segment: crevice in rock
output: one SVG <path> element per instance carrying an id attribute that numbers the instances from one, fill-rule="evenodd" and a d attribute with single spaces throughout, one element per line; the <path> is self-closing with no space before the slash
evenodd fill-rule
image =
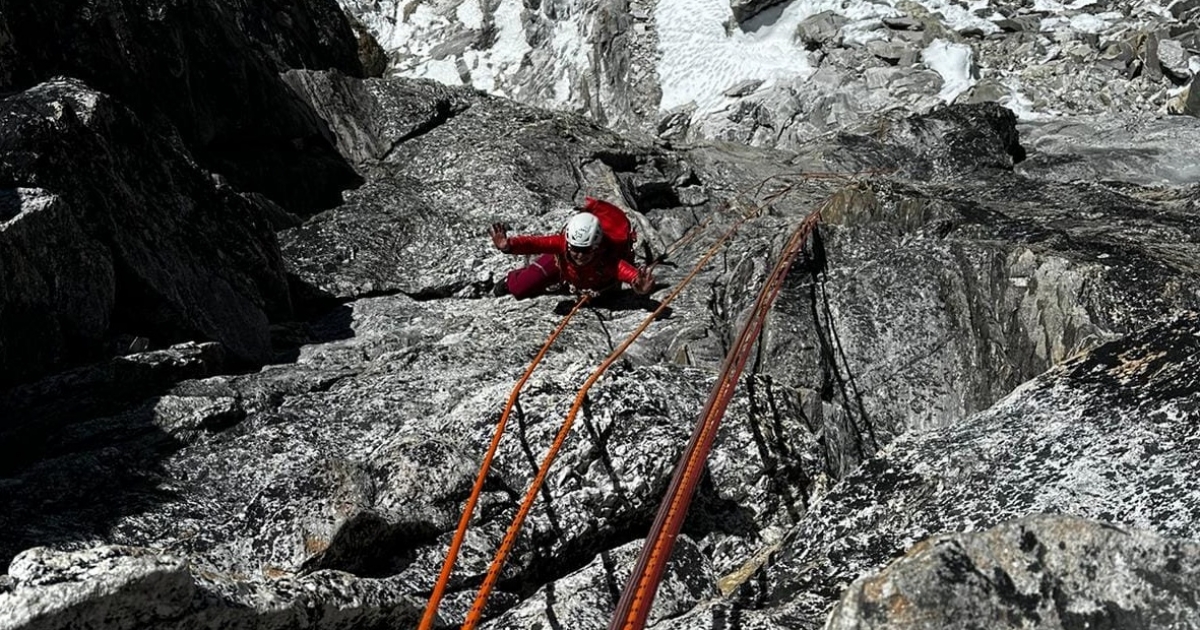
<path id="1" fill-rule="evenodd" d="M 464 282 L 457 282 L 445 285 L 427 287 L 414 291 L 404 291 L 382 292 L 375 295 L 365 295 L 359 296 L 360 298 L 371 297 L 375 297 L 383 295 L 394 295 L 398 293 L 402 293 L 414 300 L 419 302 L 430 301 L 455 297 L 459 292 L 468 287 L 475 286 L 474 283 Z"/>
<path id="2" fill-rule="evenodd" d="M 399 573 L 412 563 L 418 549 L 434 543 L 441 532 L 438 528 L 426 523 L 391 523 L 374 511 L 361 511 L 343 523 L 325 549 L 304 562 L 299 572 L 305 574 L 324 569 L 340 570 L 360 577 L 381 578 Z"/>
<path id="3" fill-rule="evenodd" d="M 381 162 L 387 162 L 392 155 L 405 143 L 423 136 L 431 132 L 450 121 L 471 107 L 469 104 L 462 108 L 453 108 L 450 101 L 443 100 L 438 102 L 433 114 L 430 118 L 417 125 L 410 131 L 392 142 L 385 153 L 377 160 Z"/>
<path id="4" fill-rule="evenodd" d="M 672 208 L 684 205 L 681 201 L 675 186 L 665 181 L 653 181 L 634 185 L 632 191 L 637 200 L 637 206 L 640 211 L 645 213 L 655 209 Z"/>
<path id="5" fill-rule="evenodd" d="M 783 418 L 776 399 L 776 390 L 770 375 L 760 375 L 762 364 L 762 344 L 758 344 L 754 366 L 745 381 L 750 408 L 748 424 L 756 447 L 763 464 L 764 473 L 774 493 L 783 496 L 781 503 L 793 523 L 798 521 L 809 504 L 812 487 L 813 475 L 804 469 L 803 461 L 798 453 L 794 453 L 786 439 Z M 762 425 L 768 425 L 773 438 L 768 445 L 769 436 L 762 430 Z M 759 392 L 759 379 L 762 379 L 765 391 Z M 765 406 L 758 401 L 765 397 Z M 798 410 L 803 415 L 803 408 Z"/>
<path id="6" fill-rule="evenodd" d="M 638 168 L 640 160 L 640 155 L 633 153 L 607 150 L 594 152 L 593 157 L 613 170 L 617 172 L 635 172 Z"/>

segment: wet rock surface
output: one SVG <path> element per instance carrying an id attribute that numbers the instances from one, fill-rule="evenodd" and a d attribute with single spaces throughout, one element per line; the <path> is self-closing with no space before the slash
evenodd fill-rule
<path id="1" fill-rule="evenodd" d="M 58 327 L 122 334 L 123 354 L 68 371 L 29 377 L 0 392 L 0 628 L 104 627 L 231 628 L 415 627 L 510 389 L 575 298 L 563 292 L 521 301 L 491 291 L 521 259 L 496 252 L 485 229 L 496 220 L 518 233 L 556 232 L 587 194 L 622 204 L 639 230 L 639 261 L 665 256 L 649 297 L 618 290 L 576 315 L 522 392 L 486 484 L 438 619 L 439 628 L 459 625 L 547 448 L 593 370 L 647 318 L 655 318 L 582 400 L 580 412 L 514 548 L 485 616 L 485 627 L 604 627 L 729 345 L 792 228 L 820 209 L 827 269 L 798 264 L 790 276 L 732 403 L 651 615 L 654 628 L 817 628 L 833 613 L 837 623 L 881 627 L 867 583 L 962 594 L 967 585 L 978 606 L 935 608 L 951 620 L 982 610 L 1051 611 L 1059 599 L 1052 586 L 1081 582 L 1080 572 L 1116 565 L 1123 558 L 1114 527 L 1143 548 L 1147 580 L 1174 581 L 1171 557 L 1188 557 L 1195 524 L 1199 191 L 1167 157 L 1174 126 L 1131 119 L 1034 128 L 994 103 L 958 104 L 919 116 L 897 112 L 788 149 L 723 142 L 687 147 L 626 135 L 573 115 L 416 79 L 359 79 L 350 72 L 293 68 L 281 78 L 363 181 L 343 201 L 304 220 L 235 183 L 216 184 L 189 168 L 181 144 L 146 131 L 82 146 L 77 155 L 135 150 L 121 173 L 130 182 L 111 190 L 19 170 L 29 163 L 5 143 L 0 167 L 31 175 L 5 197 L 0 243 L 6 263 L 24 256 L 61 278 L 58 294 L 30 281 L 22 290 L 45 300 L 94 304 L 73 320 L 54 311 Z M 103 322 L 132 303 L 124 290 L 95 291 L 88 273 L 148 242 L 153 257 L 181 257 L 230 285 L 272 287 L 251 327 L 263 356 L 240 359 L 237 342 L 196 326 L 172 337 L 146 337 Z M 1028 532 L 1049 550 L 1062 528 L 1088 533 L 1090 559 L 1063 552 L 1060 571 L 1008 573 L 1014 591 L 990 590 L 936 570 L 946 557 L 921 550 L 971 549 L 969 567 L 1001 554 Z M 0 131 L 20 140 L 24 130 L 76 117 L 80 138 L 137 117 L 76 81 L 50 82 L 4 99 L 19 114 Z M 195 211 L 243 208 L 213 224 L 158 222 L 140 205 L 118 219 L 95 214 L 145 186 Z M 1107 600 L 1104 593 L 1066 589 L 1098 624 L 1153 607 L 1163 592 L 1179 600 L 1166 613 L 1185 620 L 1190 610 L 1184 587 Z M 67 218 L 54 256 L 20 230 L 52 212 Z M 115 221 L 137 226 L 138 239 L 119 247 L 94 235 Z M 222 314 L 219 292 L 197 292 L 196 317 Z M 737 234 L 689 281 L 693 265 L 733 226 Z M 1113 151 L 1088 148 L 1087 129 L 1102 129 Z M 186 295 L 187 283 L 153 285 L 165 296 Z M 46 334 L 26 319 L 7 336 Z M 887 566 L 919 542 L 912 563 Z M 63 95 L 16 108 L 48 89 Z M 1146 172 L 1129 168 L 1133 156 L 1148 155 Z"/>

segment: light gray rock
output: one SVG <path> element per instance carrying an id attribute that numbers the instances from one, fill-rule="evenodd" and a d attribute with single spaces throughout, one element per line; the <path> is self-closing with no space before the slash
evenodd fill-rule
<path id="1" fill-rule="evenodd" d="M 1189 65 L 1190 56 L 1185 50 L 1181 42 L 1174 39 L 1161 39 L 1158 45 L 1157 56 L 1164 73 L 1168 74 L 1174 81 L 1185 81 L 1193 75 Z"/>
<path id="2" fill-rule="evenodd" d="M 614 592 L 611 587 L 625 585 L 636 562 L 640 544 L 631 543 L 605 553 L 578 571 L 544 587 L 523 602 L 487 624 L 492 630 L 551 627 L 568 619 L 575 628 L 601 630 L 609 627 L 611 611 L 616 608 L 618 591 Z M 700 549 L 685 535 L 676 540 L 675 550 L 666 568 L 648 617 L 648 625 L 656 624 L 686 612 L 702 601 L 715 595 L 715 577 Z"/>
<path id="3" fill-rule="evenodd" d="M 831 614 L 825 629 L 971 627 L 1019 628 L 1034 625 L 1039 628 L 1095 627 L 1110 624 L 1125 627 L 1189 627 L 1198 616 L 1196 562 L 1200 548 L 1195 542 L 1166 538 L 1141 530 L 1128 530 L 1105 523 L 1067 516 L 1036 515 L 1001 524 L 983 532 L 938 535 L 917 544 L 878 574 L 856 579 Z"/>
<path id="4" fill-rule="evenodd" d="M 1197 534 L 1193 515 L 1200 503 L 1189 481 L 1195 464 L 1187 453 L 1196 429 L 1187 419 L 1197 403 L 1197 371 L 1183 362 L 1200 351 L 1195 340 L 1200 318 L 1194 312 L 1157 324 L 1079 356 L 1022 387 L 989 410 L 945 431 L 913 432 L 897 440 L 831 492 L 797 529 L 767 570 L 771 587 L 755 596 L 761 614 L 782 627 L 820 628 L 844 585 L 871 574 L 920 541 L 934 534 L 984 530 L 1030 513 L 1057 512 L 1143 530 L 1159 536 L 1194 540 Z M 1125 601 L 1121 608 L 1155 610 L 1152 593 Z M 1064 562 L 1107 563 L 1102 557 L 1086 558 L 1064 553 Z M 1172 583 L 1180 568 L 1168 563 L 1159 584 Z M 1028 600 L 1031 608 L 1053 604 L 1053 593 Z M 973 607 L 988 610 L 989 594 L 983 591 Z M 1098 622 L 1120 612 L 1102 608 Z M 939 607 L 948 615 L 954 614 L 953 603 Z M 1004 553 L 1021 555 L 1020 545 Z M 1185 607 L 1163 610 L 1173 616 Z M 1158 545 L 1140 534 L 1134 538 Z M 680 628 L 696 619 L 681 619 Z"/>
<path id="5" fill-rule="evenodd" d="M 1064 181 L 1091 180 L 1113 180 L 1143 185 L 1187 185 L 1195 181 L 1198 174 L 1195 155 L 1200 132 L 1190 119 L 1111 116 L 1107 117 L 1080 117 L 1066 120 L 1024 124 L 1021 128 L 1023 143 L 1029 150 L 1029 159 L 1017 167 L 1017 171 L 1037 178 Z"/>
<path id="6" fill-rule="evenodd" d="M 1180 110 L 1190 116 L 1200 118 L 1200 90 L 1195 87 L 1197 81 L 1193 78 L 1186 91 L 1184 92 L 1182 106 Z"/>
<path id="7" fill-rule="evenodd" d="M 17 586 L 12 592 L 0 595 L 0 609 L 5 611 L 0 628 L 104 628 L 133 629 L 170 623 L 186 611 L 196 593 L 185 559 L 137 548 L 104 546 L 73 553 L 59 553 L 43 548 L 30 549 L 15 558 L 8 569 Z"/>
<path id="8" fill-rule="evenodd" d="M 848 20 L 838 14 L 831 11 L 823 11 L 806 18 L 797 28 L 796 39 L 799 44 L 807 48 L 812 49 L 833 45 L 839 45 L 837 38 L 840 29 Z"/>
<path id="9" fill-rule="evenodd" d="M 894 65 L 898 64 L 904 66 L 910 65 L 919 57 L 919 53 L 901 41 L 891 41 L 875 40 L 868 43 L 866 47 L 869 52 L 884 61 Z"/>

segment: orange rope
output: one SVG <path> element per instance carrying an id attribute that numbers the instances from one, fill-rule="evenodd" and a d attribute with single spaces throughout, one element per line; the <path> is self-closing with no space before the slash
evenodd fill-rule
<path id="1" fill-rule="evenodd" d="M 462 630 L 473 630 L 481 619 L 488 599 L 523 524 L 542 485 L 552 463 L 564 443 L 587 393 L 600 377 L 681 292 L 750 215 L 742 217 L 727 230 L 705 254 L 691 271 L 661 303 L 618 348 L 614 350 L 588 378 L 580 389 L 572 406 L 535 476 L 513 521 L 508 529 L 477 596 L 462 626 Z"/>
<path id="2" fill-rule="evenodd" d="M 475 482 L 466 504 L 439 576 L 432 592 L 418 630 L 431 630 L 437 615 L 438 608 L 446 588 L 469 524 L 502 435 L 511 412 L 519 396 L 520 391 L 555 340 L 573 317 L 590 298 L 585 293 L 576 303 L 574 307 L 561 321 L 545 342 L 511 392 L 496 428 L 493 438 L 485 455 Z"/>
<path id="3" fill-rule="evenodd" d="M 803 243 L 821 216 L 819 209 L 804 220 L 792 235 L 782 251 L 780 258 L 760 292 L 749 318 L 742 328 L 736 342 L 727 355 L 719 380 L 702 412 L 689 444 L 676 468 L 667 495 L 658 512 L 653 526 L 620 600 L 609 630 L 639 630 L 643 628 L 664 570 L 683 522 L 723 416 L 753 347 L 760 335 L 772 305 L 782 289 L 792 263 L 801 250 Z"/>

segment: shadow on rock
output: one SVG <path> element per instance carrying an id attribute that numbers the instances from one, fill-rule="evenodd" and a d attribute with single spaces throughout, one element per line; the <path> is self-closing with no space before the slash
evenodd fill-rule
<path id="1" fill-rule="evenodd" d="M 649 313 L 653 313 L 662 306 L 662 302 L 645 295 L 639 295 L 629 290 L 623 290 L 603 294 L 591 300 L 589 305 L 593 307 L 613 311 L 630 311 L 641 310 Z M 559 315 L 567 315 L 575 305 L 575 298 L 558 302 L 553 311 Z M 659 314 L 656 319 L 663 320 L 670 319 L 674 311 L 668 307 Z"/>
<path id="2" fill-rule="evenodd" d="M 301 345 L 323 343 L 351 338 L 355 335 L 352 327 L 353 309 L 334 295 L 290 273 L 288 278 L 289 288 L 294 300 L 297 320 L 275 324 L 271 331 L 275 363 L 293 363 L 299 359 Z"/>
<path id="3" fill-rule="evenodd" d="M 240 418 L 240 408 L 217 404 L 165 407 L 159 397 L 180 380 L 206 377 L 225 369 L 223 349 L 217 344 L 190 344 L 117 358 L 0 392 L 0 416 L 6 419 L 0 434 L 0 566 L 6 566 L 15 554 L 31 546 L 56 545 L 111 536 L 111 525 L 128 515 L 139 513 L 170 498 L 160 462 L 183 446 L 189 431 L 218 429 Z"/>
<path id="4" fill-rule="evenodd" d="M 84 542 L 113 536 L 112 526 L 130 515 L 151 511 L 157 505 L 171 500 L 173 494 L 163 482 L 166 477 L 160 462 L 185 445 L 156 426 L 153 402 L 138 409 L 113 417 L 99 419 L 72 426 L 40 444 L 43 457 L 26 468 L 0 479 L 0 566 L 7 566 L 17 553 L 35 546 L 67 546 L 73 542 Z"/>

